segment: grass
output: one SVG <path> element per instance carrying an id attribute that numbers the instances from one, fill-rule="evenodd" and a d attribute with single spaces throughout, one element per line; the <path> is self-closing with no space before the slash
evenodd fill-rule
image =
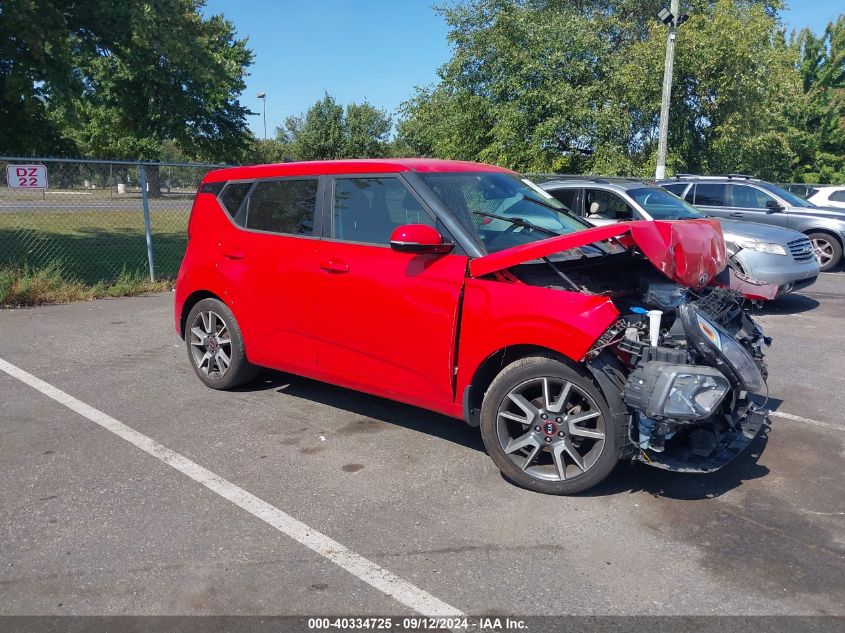
<path id="1" fill-rule="evenodd" d="M 123 271 L 113 280 L 88 284 L 75 280 L 68 280 L 68 276 L 59 262 L 54 262 L 44 267 L 33 269 L 26 265 L 22 268 L 0 267 L 0 307 L 4 308 L 86 300 L 109 297 L 120 297 L 168 290 L 173 286 L 171 281 L 160 281 L 152 282 L 147 274 Z"/>
<path id="2" fill-rule="evenodd" d="M 148 273 L 146 239 L 142 211 L 110 209 L 106 207 L 98 210 L 52 211 L 47 208 L 21 212 L 0 212 L 0 267 L 14 269 L 51 270 L 55 262 L 61 262 L 60 268 L 65 280 L 73 280 L 92 287 L 103 281 L 115 281 L 122 275 L 128 274 L 138 278 Z M 151 210 L 151 231 L 157 279 L 174 279 L 187 243 L 187 223 L 190 209 Z"/>

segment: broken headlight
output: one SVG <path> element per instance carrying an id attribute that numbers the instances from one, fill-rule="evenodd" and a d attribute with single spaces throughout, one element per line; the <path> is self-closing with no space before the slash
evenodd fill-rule
<path id="1" fill-rule="evenodd" d="M 640 411 L 650 418 L 665 418 L 687 420 L 695 420 L 711 417 L 730 389 L 730 383 L 719 370 L 707 366 L 677 365 L 663 362 L 653 361 L 639 366 L 630 376 L 624 390 L 624 399 L 628 405 Z"/>
<path id="2" fill-rule="evenodd" d="M 681 311 L 685 332 L 698 350 L 714 363 L 716 367 L 733 375 L 743 388 L 754 393 L 759 393 L 766 385 L 759 367 L 749 352 L 730 333 L 701 316 L 691 305 L 687 304 L 681 307 Z"/>

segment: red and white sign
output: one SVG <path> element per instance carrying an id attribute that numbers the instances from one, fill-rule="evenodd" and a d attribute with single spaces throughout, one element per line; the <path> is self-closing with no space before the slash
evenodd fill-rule
<path id="1" fill-rule="evenodd" d="M 9 188 L 16 189 L 48 189 L 47 169 L 45 165 L 13 165 L 9 164 L 6 168 L 7 183 Z"/>

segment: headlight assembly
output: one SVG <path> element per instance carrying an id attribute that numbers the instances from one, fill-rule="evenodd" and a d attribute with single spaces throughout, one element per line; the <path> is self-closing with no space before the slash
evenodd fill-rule
<path id="1" fill-rule="evenodd" d="M 650 418 L 663 418 L 687 420 L 697 420 L 711 417 L 730 389 L 730 384 L 726 377 L 718 370 L 707 366 L 677 365 L 661 362 L 653 361 L 640 366 L 631 374 L 624 390 L 624 397 L 627 404 L 643 413 Z"/>
<path id="2" fill-rule="evenodd" d="M 764 242 L 748 237 L 739 237 L 732 241 L 742 248 L 766 253 L 786 256 L 788 254 L 786 250 L 781 244 Z"/>
<path id="3" fill-rule="evenodd" d="M 712 361 L 715 366 L 724 372 L 732 374 L 743 388 L 754 393 L 760 393 L 766 384 L 760 369 L 751 354 L 732 336 L 724 330 L 699 314 L 690 305 L 682 307 L 681 312 L 685 330 L 691 341 L 699 351 Z"/>

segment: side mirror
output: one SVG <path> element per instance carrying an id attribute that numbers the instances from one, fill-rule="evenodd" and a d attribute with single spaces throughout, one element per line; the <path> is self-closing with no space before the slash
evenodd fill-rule
<path id="1" fill-rule="evenodd" d="M 774 200 L 768 200 L 766 203 L 767 212 L 778 212 L 783 211 L 784 207 Z"/>
<path id="2" fill-rule="evenodd" d="M 450 252 L 455 246 L 451 243 L 444 243 L 441 235 L 436 229 L 430 226 L 421 224 L 407 224 L 398 226 L 391 235 L 390 244 L 392 249 L 399 252 L 419 254 L 444 254 Z"/>

